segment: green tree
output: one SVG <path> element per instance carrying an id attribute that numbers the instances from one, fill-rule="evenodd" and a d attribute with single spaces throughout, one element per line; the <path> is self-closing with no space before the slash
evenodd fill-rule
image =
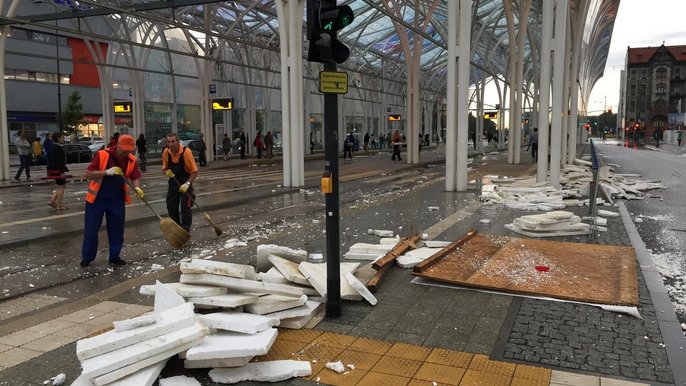
<path id="1" fill-rule="evenodd" d="M 83 105 L 81 102 L 81 96 L 79 91 L 75 90 L 69 95 L 67 103 L 63 112 L 62 113 L 62 117 L 63 133 L 66 135 L 70 135 L 74 134 L 78 125 L 82 123 L 84 118 Z"/>

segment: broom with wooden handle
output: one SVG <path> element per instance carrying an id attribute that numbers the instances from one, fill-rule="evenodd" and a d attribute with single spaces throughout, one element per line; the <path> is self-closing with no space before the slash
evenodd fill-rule
<path id="1" fill-rule="evenodd" d="M 170 244 L 175 248 L 180 249 L 184 244 L 190 240 L 191 236 L 185 229 L 178 225 L 175 221 L 168 217 L 162 217 L 152 206 L 148 201 L 143 198 L 140 198 L 160 220 L 160 229 Z M 127 181 L 128 185 L 135 190 L 135 188 L 128 179 Z"/>
<path id="2" fill-rule="evenodd" d="M 186 192 L 185 193 L 193 205 L 195 205 L 203 214 L 203 218 L 211 225 L 214 230 L 214 231 L 217 236 L 221 236 L 223 232 L 221 228 L 220 228 L 214 223 L 210 217 L 200 206 L 193 198 L 191 195 Z M 177 185 L 181 186 L 183 184 L 180 184 L 176 177 L 171 177 L 177 184 Z"/>

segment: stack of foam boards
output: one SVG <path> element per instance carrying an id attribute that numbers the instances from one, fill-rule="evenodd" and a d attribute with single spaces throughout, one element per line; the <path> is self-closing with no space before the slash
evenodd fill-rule
<path id="1" fill-rule="evenodd" d="M 515 219 L 513 223 L 504 225 L 506 228 L 515 232 L 532 237 L 547 237 L 577 235 L 584 235 L 590 233 L 590 225 L 581 223 L 581 219 L 572 212 L 564 211 L 553 211 L 543 214 L 523 216 Z"/>
<path id="2" fill-rule="evenodd" d="M 159 282 L 156 294 L 154 313 L 119 322 L 115 325 L 115 329 L 100 335 L 78 341 L 76 346 L 77 356 L 81 363 L 82 373 L 73 385 L 115 385 L 119 386 L 130 385 L 151 386 L 169 358 L 201 343 L 204 337 L 209 334 L 209 328 L 195 317 L 192 304 L 185 303 L 182 298 L 166 288 Z"/>
<path id="3" fill-rule="evenodd" d="M 389 244 L 354 243 L 343 256 L 347 260 L 359 260 L 374 261 L 382 257 L 392 249 L 395 243 Z"/>

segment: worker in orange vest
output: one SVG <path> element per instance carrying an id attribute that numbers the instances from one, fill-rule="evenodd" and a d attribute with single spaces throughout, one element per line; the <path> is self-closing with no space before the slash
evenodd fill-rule
<path id="1" fill-rule="evenodd" d="M 109 264 L 119 266 L 127 265 L 125 261 L 121 259 L 120 254 L 124 242 L 125 205 L 131 202 L 128 192 L 128 186 L 125 179 L 129 179 L 134 187 L 134 194 L 142 199 L 144 194 L 139 181 L 141 174 L 138 167 L 136 157 L 132 154 L 135 148 L 135 140 L 129 135 L 121 135 L 115 146 L 97 152 L 88 167 L 84 176 L 90 180 L 86 196 L 85 213 L 85 225 L 81 261 L 80 266 L 87 267 L 96 258 L 98 243 L 98 232 L 102 223 L 103 215 L 107 217 L 107 232 L 109 244 Z"/>

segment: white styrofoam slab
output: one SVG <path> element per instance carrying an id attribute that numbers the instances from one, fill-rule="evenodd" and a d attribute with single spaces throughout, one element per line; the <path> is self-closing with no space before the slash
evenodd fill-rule
<path id="1" fill-rule="evenodd" d="M 152 386 L 167 363 L 167 359 L 149 366 L 109 384 L 108 386 L 130 386 L 134 385 L 139 386 Z M 89 386 L 92 384 L 88 381 Z"/>
<path id="2" fill-rule="evenodd" d="M 292 282 L 302 285 L 311 286 L 309 282 L 301 273 L 298 268 L 298 264 L 282 258 L 271 253 L 268 257 L 268 259 L 286 279 Z"/>
<path id="3" fill-rule="evenodd" d="M 287 284 L 291 282 L 283 276 L 276 267 L 271 267 L 267 272 L 263 272 L 258 274 L 258 279 L 266 283 Z"/>
<path id="4" fill-rule="evenodd" d="M 154 303 L 154 312 L 161 312 L 173 308 L 177 306 L 185 303 L 185 300 L 173 290 L 168 287 L 162 283 L 156 280 L 155 296 Z"/>
<path id="5" fill-rule="evenodd" d="M 377 305 L 377 300 L 374 295 L 370 292 L 364 284 L 356 278 L 353 274 L 349 272 L 344 272 L 343 276 L 352 287 L 366 300 L 372 305 Z"/>
<path id="6" fill-rule="evenodd" d="M 252 335 L 243 334 L 234 332 L 221 332 L 207 336 L 202 343 L 191 348 L 186 353 L 186 359 L 191 360 L 200 360 L 241 357 L 249 356 L 264 355 L 269 351 L 277 336 L 278 330 L 274 328 L 271 328 Z"/>
<path id="7" fill-rule="evenodd" d="M 439 241 L 431 240 L 427 240 L 423 243 L 429 248 L 443 248 L 448 246 L 452 243 L 449 241 Z"/>
<path id="8" fill-rule="evenodd" d="M 256 280 L 256 273 L 254 267 L 250 265 L 237 264 L 210 260 L 194 259 L 189 262 L 181 262 L 180 267 L 181 272 L 185 274 L 198 274 L 205 273 L 238 278 L 243 279 Z"/>
<path id="9" fill-rule="evenodd" d="M 113 321 L 114 331 L 121 332 L 138 328 L 147 326 L 156 323 L 160 320 L 160 313 L 150 313 L 129 319 L 118 321 Z"/>
<path id="10" fill-rule="evenodd" d="M 281 328 L 296 329 L 300 329 L 304 327 L 309 321 L 313 319 L 316 314 L 315 312 L 310 315 L 302 316 L 293 318 L 283 319 L 280 326 Z"/>
<path id="11" fill-rule="evenodd" d="M 241 292 L 255 293 L 274 294 L 295 297 L 299 297 L 303 295 L 303 290 L 295 287 L 279 284 L 266 283 L 255 281 L 211 274 L 181 274 L 180 279 L 181 283 L 196 284 L 202 284 L 222 286 Z"/>
<path id="12" fill-rule="evenodd" d="M 197 317 L 210 328 L 221 330 L 231 331 L 249 334 L 253 334 L 267 329 L 271 327 L 278 326 L 280 322 L 278 318 L 263 316 L 246 313 L 220 312 L 203 315 Z"/>
<path id="13" fill-rule="evenodd" d="M 167 359 L 181 351 L 183 351 L 195 345 L 199 344 L 200 340 L 194 340 L 152 356 L 141 360 L 131 365 L 120 368 L 111 372 L 92 379 L 92 385 L 99 386 L 109 385 L 115 381 L 121 379 L 142 369 L 153 364 Z"/>
<path id="14" fill-rule="evenodd" d="M 326 297 L 327 289 L 327 269 L 326 264 L 314 264 L 306 262 L 302 262 L 299 267 L 300 270 L 322 297 Z M 347 300 L 361 300 L 362 298 L 352 287 L 348 282 L 341 277 L 341 298 Z M 349 272 L 353 273 L 359 267 L 360 263 L 340 263 L 340 273 Z"/>
<path id="15" fill-rule="evenodd" d="M 358 260 L 371 261 L 375 261 L 384 256 L 385 254 L 386 253 L 380 254 L 371 254 L 355 252 L 347 251 L 343 256 L 344 259 L 349 260 Z"/>
<path id="16" fill-rule="evenodd" d="M 137 371 L 177 353 L 187 349 L 188 345 L 209 334 L 209 329 L 203 324 L 195 321 L 192 326 L 180 329 L 171 333 L 140 342 L 136 344 L 82 361 L 83 374 L 91 378 L 99 377 L 127 367 L 124 371 L 104 377 L 110 381 L 100 380 L 105 384 Z"/>
<path id="17" fill-rule="evenodd" d="M 278 319 L 282 321 L 285 319 L 301 317 L 310 315 L 314 315 L 317 309 L 321 303 L 311 300 L 307 300 L 303 306 L 282 311 L 280 311 L 264 315 L 262 316 Z"/>
<path id="18" fill-rule="evenodd" d="M 295 263 L 299 263 L 307 260 L 307 251 L 271 244 L 262 244 L 257 246 L 257 262 L 256 269 L 261 272 L 267 271 L 271 267 L 271 263 L 269 262 L 268 257 L 271 254 L 284 258 Z"/>
<path id="19" fill-rule="evenodd" d="M 228 293 L 227 288 L 223 287 L 198 285 L 175 283 L 166 283 L 165 286 L 174 291 L 181 296 L 186 298 L 191 297 L 200 297 L 221 295 Z M 140 293 L 154 295 L 155 293 L 155 285 L 145 285 L 140 287 Z"/>
<path id="20" fill-rule="evenodd" d="M 434 248 L 422 247 L 407 252 L 396 259 L 396 263 L 403 268 L 411 268 L 415 265 L 425 260 L 439 251 L 443 248 Z"/>
<path id="21" fill-rule="evenodd" d="M 154 324 L 127 331 L 109 331 L 103 334 L 77 341 L 76 348 L 76 353 L 79 360 L 83 360 L 97 356 L 159 336 L 171 333 L 177 330 L 192 326 L 195 322 L 195 318 L 193 310 L 193 305 L 189 303 L 183 303 L 183 304 L 163 312 L 159 313 L 160 321 Z"/>
<path id="22" fill-rule="evenodd" d="M 252 360 L 255 356 L 248 356 L 246 357 L 229 358 L 219 359 L 197 360 L 184 360 L 184 368 L 188 369 L 207 368 L 222 368 L 239 367 L 244 366 Z"/>
<path id="23" fill-rule="evenodd" d="M 209 376 L 214 382 L 231 384 L 244 381 L 275 382 L 281 381 L 295 377 L 309 376 L 312 372 L 310 361 L 280 360 L 282 361 L 258 362 L 251 363 L 239 368 L 234 368 L 214 369 L 209 372 Z"/>
<path id="24" fill-rule="evenodd" d="M 206 297 L 190 298 L 189 302 L 198 305 L 214 307 L 222 307 L 233 308 L 257 302 L 259 298 L 259 295 L 243 294 L 226 294 L 224 295 L 212 296 Z"/>
<path id="25" fill-rule="evenodd" d="M 186 376 L 181 375 L 173 377 L 159 379 L 159 386 L 202 386 L 199 381 L 194 378 Z"/>
<path id="26" fill-rule="evenodd" d="M 244 306 L 246 311 L 258 315 L 262 315 L 284 310 L 297 307 L 304 305 L 307 300 L 307 296 L 304 295 L 299 298 L 285 297 L 278 295 L 265 295 L 267 296 L 260 297 L 256 303 Z"/>
<path id="27" fill-rule="evenodd" d="M 360 243 L 355 243 L 349 248 L 349 252 L 368 254 L 385 254 L 392 249 L 396 242 L 398 241 L 394 239 L 394 244 L 382 244 Z"/>

